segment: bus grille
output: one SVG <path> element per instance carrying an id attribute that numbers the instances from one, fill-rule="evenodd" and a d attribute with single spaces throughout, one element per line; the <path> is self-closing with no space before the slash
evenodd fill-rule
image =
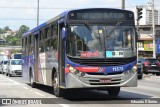
<path id="1" fill-rule="evenodd" d="M 85 72 L 89 75 L 104 75 L 104 73 L 99 73 L 89 72 Z M 114 72 L 110 73 L 107 73 L 107 75 L 113 75 L 122 74 L 124 72 Z"/>
<path id="2" fill-rule="evenodd" d="M 136 55 L 135 57 L 127 58 L 110 58 L 104 59 L 106 58 L 100 59 L 91 59 L 77 58 L 68 57 L 69 60 L 75 63 L 77 63 L 81 65 L 92 66 L 102 66 L 100 67 L 104 66 L 102 67 L 113 66 L 123 65 L 136 61 Z"/>
<path id="3" fill-rule="evenodd" d="M 121 80 L 122 79 L 114 79 L 116 80 L 111 80 L 111 82 L 109 83 L 100 83 L 100 81 L 98 80 L 89 80 L 90 85 L 113 85 L 120 84 Z"/>

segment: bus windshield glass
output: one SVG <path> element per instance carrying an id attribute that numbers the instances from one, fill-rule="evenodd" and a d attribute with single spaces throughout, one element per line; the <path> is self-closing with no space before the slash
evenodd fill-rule
<path id="1" fill-rule="evenodd" d="M 67 41 L 67 55 L 71 57 L 80 58 L 103 58 L 122 57 L 131 57 L 135 55 L 134 48 L 135 30 L 134 26 L 123 26 L 119 23 L 115 25 L 91 25 L 87 24 L 79 25 L 70 25 L 69 27 L 69 31 Z"/>

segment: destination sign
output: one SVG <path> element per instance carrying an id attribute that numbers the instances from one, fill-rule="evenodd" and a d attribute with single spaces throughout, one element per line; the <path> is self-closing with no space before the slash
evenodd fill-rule
<path id="1" fill-rule="evenodd" d="M 103 11 L 98 10 L 90 11 L 86 11 L 82 10 L 84 11 L 76 11 L 70 12 L 69 17 L 70 20 L 133 20 L 133 16 L 134 17 L 132 12 L 125 11 L 119 10 L 121 11 L 117 10 L 107 11 L 109 10 Z"/>

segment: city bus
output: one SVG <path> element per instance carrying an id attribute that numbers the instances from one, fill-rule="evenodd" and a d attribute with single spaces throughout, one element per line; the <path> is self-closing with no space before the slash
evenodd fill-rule
<path id="1" fill-rule="evenodd" d="M 78 89 L 89 89 L 106 90 L 110 96 L 111 95 L 118 96 L 121 87 L 137 87 L 136 56 L 136 42 L 137 38 L 136 33 L 134 19 L 134 15 L 132 11 L 118 9 L 106 8 L 89 8 L 87 9 L 78 9 L 70 10 L 66 11 L 44 23 L 29 31 L 22 35 L 22 41 L 22 71 L 23 77 L 28 79 L 30 81 L 31 87 L 36 87 L 37 84 L 41 84 L 46 85 L 53 87 L 53 92 L 57 97 L 64 96 L 67 90 Z"/>

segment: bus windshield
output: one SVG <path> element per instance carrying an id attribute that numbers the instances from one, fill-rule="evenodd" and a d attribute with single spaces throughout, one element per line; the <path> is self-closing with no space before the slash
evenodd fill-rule
<path id="1" fill-rule="evenodd" d="M 67 55 L 71 57 L 80 58 L 84 57 L 87 58 L 102 58 L 121 57 L 131 57 L 135 55 L 134 48 L 135 29 L 134 26 L 123 26 L 119 24 L 120 25 L 93 25 L 85 24 L 83 25 L 73 25 L 69 26 L 69 30 L 67 42 Z"/>

